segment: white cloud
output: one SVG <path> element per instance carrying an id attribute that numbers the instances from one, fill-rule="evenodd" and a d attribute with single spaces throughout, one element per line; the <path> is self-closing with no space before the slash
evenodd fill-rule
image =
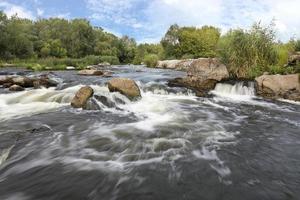
<path id="1" fill-rule="evenodd" d="M 38 16 L 42 16 L 44 14 L 44 10 L 39 8 L 37 8 L 37 14 Z"/>
<path id="2" fill-rule="evenodd" d="M 0 2 L 0 9 L 3 9 L 4 13 L 9 17 L 13 16 L 13 15 L 17 14 L 18 17 L 22 18 L 33 19 L 31 20 L 35 19 L 35 18 L 31 11 L 28 10 L 23 7 L 13 4 L 9 3 L 4 1 L 5 2 Z"/>
<path id="3" fill-rule="evenodd" d="M 142 30 L 145 35 L 141 40 L 145 40 L 145 38 L 156 38 L 163 35 L 169 25 L 176 23 L 180 25 L 192 26 L 213 25 L 221 28 L 226 31 L 230 28 L 247 28 L 257 21 L 261 21 L 265 23 L 270 23 L 272 19 L 275 19 L 276 28 L 278 29 L 278 34 L 282 40 L 286 40 L 295 34 L 300 38 L 300 11 L 299 13 L 300 4 L 300 0 L 266 0 L 262 1 L 254 0 L 209 0 L 154 0 L 150 1 L 142 0 L 85 0 L 87 4 L 87 8 L 92 12 L 92 18 L 97 20 L 108 21 L 112 22 L 121 27 Z"/>

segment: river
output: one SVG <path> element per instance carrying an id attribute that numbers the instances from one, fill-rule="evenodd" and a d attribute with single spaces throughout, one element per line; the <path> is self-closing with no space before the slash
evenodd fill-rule
<path id="1" fill-rule="evenodd" d="M 114 77 L 127 77 L 135 80 L 142 91 L 142 99 L 132 103 L 124 96 L 118 93 L 110 93 L 105 85 L 109 78 L 77 76 L 75 71 L 55 71 L 49 75 L 60 83 L 57 88 L 41 89 L 12 93 L 0 87 L 0 200 L 61 200 L 65 199 L 80 200 L 84 199 L 97 200 L 133 200 L 137 199 L 174 200 L 271 200 L 300 199 L 300 104 L 280 101 L 269 101 L 256 97 L 253 83 L 218 84 L 209 98 L 196 97 L 192 91 L 182 88 L 171 88 L 167 86 L 167 81 L 172 78 L 184 76 L 185 72 L 145 68 L 141 66 L 116 66 L 108 68 L 114 72 Z M 102 103 L 93 97 L 95 110 L 84 110 L 71 108 L 70 103 L 75 93 L 83 85 L 89 85 L 94 89 L 95 95 L 107 97 L 108 103 Z M 28 75 L 37 73 L 8 69 L 0 69 L 1 73 L 24 73 Z"/>

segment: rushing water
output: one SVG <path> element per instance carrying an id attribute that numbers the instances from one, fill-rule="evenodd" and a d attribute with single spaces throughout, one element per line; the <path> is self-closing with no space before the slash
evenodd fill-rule
<path id="1" fill-rule="evenodd" d="M 164 199 L 239 200 L 268 199 L 272 200 L 293 199 L 300 199 L 300 105 L 277 101 L 266 101 L 256 97 L 252 83 L 222 84 L 217 85 L 211 98 L 198 98 L 189 90 L 182 88 L 169 88 L 166 83 L 168 79 L 185 75 L 181 72 L 146 68 L 135 66 L 110 67 L 116 77 L 128 77 L 136 80 L 142 91 L 142 100 L 133 103 L 119 93 L 110 93 L 104 83 L 110 78 L 92 77 L 79 77 L 73 72 L 54 72 L 51 76 L 61 82 L 57 88 L 42 89 L 13 93 L 0 88 L 0 199 L 26 200 L 89 199 L 117 199 L 121 200 L 146 199 Z M 96 92 L 91 104 L 97 110 L 83 110 L 71 108 L 69 104 L 75 93 L 83 85 L 90 85 Z M 107 101 L 102 103 L 98 97 L 105 97 Z"/>

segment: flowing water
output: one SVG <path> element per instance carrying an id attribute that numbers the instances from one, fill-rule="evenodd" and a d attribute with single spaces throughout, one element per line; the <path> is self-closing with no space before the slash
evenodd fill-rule
<path id="1" fill-rule="evenodd" d="M 92 77 L 79 77 L 73 72 L 55 72 L 50 75 L 61 83 L 57 88 L 42 89 L 11 93 L 4 89 L 0 90 L 0 199 L 26 200 L 89 199 L 109 199 L 116 200 L 153 199 L 157 200 L 164 199 L 239 200 L 268 199 L 273 200 L 300 199 L 300 105 L 281 101 L 267 101 L 256 97 L 253 83 L 218 84 L 212 92 L 212 98 L 197 98 L 193 92 L 183 88 L 168 88 L 167 80 L 177 77 L 184 76 L 183 72 L 155 69 L 148 69 L 137 66 L 110 67 L 116 77 L 128 77 L 136 80 L 142 91 L 142 100 L 132 103 L 124 96 L 118 93 L 109 93 L 105 83 L 110 78 Z M 95 110 L 74 109 L 70 107 L 70 102 L 75 93 L 83 85 L 90 85 L 96 93 L 90 103 Z M 2 73 L 12 73 L 7 68 Z"/>

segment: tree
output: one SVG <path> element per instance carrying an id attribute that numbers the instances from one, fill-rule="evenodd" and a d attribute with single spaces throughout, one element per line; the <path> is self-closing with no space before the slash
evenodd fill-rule
<path id="1" fill-rule="evenodd" d="M 176 24 L 172 25 L 171 25 L 164 37 L 163 37 L 161 41 L 161 45 L 163 46 L 165 55 L 165 58 L 171 58 L 176 56 L 176 49 L 179 42 L 179 33 L 180 27 Z"/>
<path id="2" fill-rule="evenodd" d="M 121 63 L 132 63 L 135 56 L 136 48 L 136 43 L 134 39 L 127 36 L 124 36 L 119 40 L 118 45 L 118 57 Z"/>

